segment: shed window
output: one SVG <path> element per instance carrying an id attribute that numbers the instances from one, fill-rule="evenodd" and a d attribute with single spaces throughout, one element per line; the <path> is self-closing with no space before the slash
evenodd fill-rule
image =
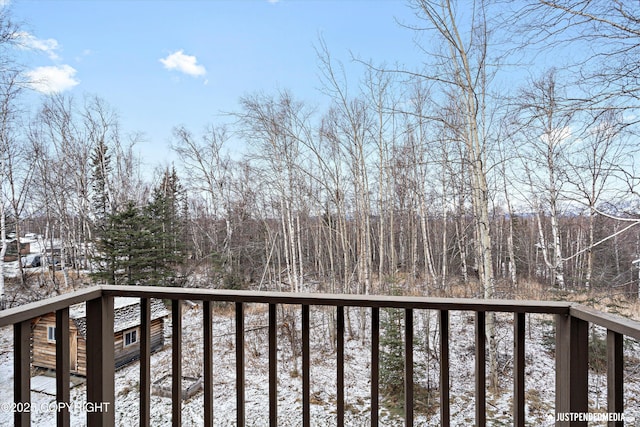
<path id="1" fill-rule="evenodd" d="M 48 342 L 56 342 L 56 327 L 54 326 L 48 326 L 47 329 L 47 338 Z"/>
<path id="2" fill-rule="evenodd" d="M 127 347 L 132 345 L 138 342 L 138 331 L 137 329 L 133 329 L 124 333 L 124 346 Z"/>

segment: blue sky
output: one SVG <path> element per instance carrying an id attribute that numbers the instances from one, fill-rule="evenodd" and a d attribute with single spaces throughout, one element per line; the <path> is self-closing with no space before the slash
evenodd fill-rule
<path id="1" fill-rule="evenodd" d="M 334 59 L 345 62 L 360 75 L 362 66 L 349 65 L 350 53 L 375 62 L 400 63 L 411 67 L 420 61 L 421 53 L 414 48 L 412 32 L 398 25 L 396 21 L 411 22 L 414 15 L 403 0 L 357 1 L 277 1 L 257 0 L 233 1 L 211 0 L 189 1 L 124 1 L 43 1 L 11 0 L 10 5 L 14 19 L 21 22 L 29 50 L 20 55 L 34 77 L 44 82 L 35 88 L 42 92 L 62 92 L 80 100 L 86 94 L 99 96 L 118 111 L 125 132 L 142 132 L 146 138 L 137 147 L 148 168 L 171 160 L 169 146 L 172 127 L 183 124 L 197 134 L 208 124 L 230 121 L 222 113 L 236 110 L 239 97 L 260 91 L 274 95 L 279 89 L 290 89 L 296 98 L 312 103 L 322 103 L 317 56 L 314 47 L 322 35 Z"/>

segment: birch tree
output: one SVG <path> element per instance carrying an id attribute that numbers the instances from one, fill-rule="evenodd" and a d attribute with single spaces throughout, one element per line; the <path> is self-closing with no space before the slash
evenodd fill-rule
<path id="1" fill-rule="evenodd" d="M 369 165 L 369 160 L 373 142 L 369 131 L 374 125 L 372 114 L 366 99 L 361 96 L 353 96 L 349 94 L 344 71 L 340 64 L 334 64 L 327 47 L 321 40 L 320 48 L 318 54 L 321 65 L 322 78 L 324 90 L 332 97 L 332 113 L 328 116 L 332 121 L 331 125 L 325 128 L 333 131 L 325 135 L 344 152 L 344 156 L 350 175 L 356 221 L 357 275 L 358 293 L 368 294 L 371 289 L 372 256 L 371 223 L 371 207 Z"/>
<path id="2" fill-rule="evenodd" d="M 576 193 L 573 197 L 579 203 L 585 205 L 587 209 L 588 225 L 586 248 L 586 263 L 584 285 L 587 290 L 591 287 L 594 268 L 594 255 L 596 239 L 595 224 L 600 204 L 615 201 L 620 193 L 621 182 L 616 178 L 616 171 L 620 169 L 627 169 L 637 149 L 630 141 L 627 129 L 629 125 L 620 111 L 614 109 L 601 111 L 592 111 L 584 114 L 584 119 L 588 121 L 586 127 L 581 133 L 569 165 L 570 170 L 567 179 Z"/>
<path id="3" fill-rule="evenodd" d="M 471 200 L 474 216 L 476 255 L 478 262 L 478 271 L 484 298 L 494 298 L 495 282 L 492 249 L 491 225 L 489 211 L 489 190 L 487 182 L 487 155 L 489 148 L 486 124 L 487 100 L 487 86 L 491 73 L 488 69 L 488 51 L 490 31 L 487 18 L 487 6 L 484 1 L 476 1 L 463 19 L 456 9 L 457 2 L 450 0 L 431 1 L 427 0 L 415 0 L 412 4 L 419 19 L 426 24 L 426 27 L 414 27 L 416 31 L 425 32 L 434 36 L 432 40 L 436 46 L 440 45 L 442 50 L 428 49 L 435 61 L 434 72 L 423 71 L 422 78 L 437 84 L 445 94 L 459 100 L 458 107 L 462 119 L 459 142 L 469 169 Z M 493 316 L 487 316 L 486 332 L 488 337 L 490 384 L 495 388 L 498 383 L 497 356 L 495 337 L 495 326 Z"/>
<path id="4" fill-rule="evenodd" d="M 535 80 L 528 86 L 523 89 L 520 95 L 521 106 L 518 118 L 522 130 L 521 137 L 517 142 L 523 174 L 526 178 L 525 184 L 530 190 L 529 199 L 536 216 L 539 238 L 539 245 L 546 265 L 552 272 L 554 285 L 562 289 L 566 288 L 564 259 L 560 225 L 561 207 L 568 165 L 569 148 L 573 136 L 571 125 L 575 110 L 563 103 L 563 99 L 555 70 L 550 70 L 540 78 Z M 546 239 L 542 217 L 548 214 L 550 223 L 551 239 Z"/>
<path id="5" fill-rule="evenodd" d="M 24 136 L 19 133 L 20 124 L 17 103 L 22 89 L 17 81 L 17 74 L 13 74 L 4 85 L 0 85 L 2 91 L 0 101 L 0 151 L 2 171 L 0 173 L 3 199 L 8 201 L 13 224 L 13 230 L 19 243 L 22 232 L 22 224 L 24 212 L 27 207 L 29 191 L 33 178 L 34 167 L 28 152 L 28 146 L 23 144 L 21 140 Z M 18 265 L 20 284 L 23 288 L 27 284 L 21 261 Z M 18 250 L 18 258 L 20 261 L 20 254 Z"/>
<path id="6" fill-rule="evenodd" d="M 226 273 L 231 273 L 231 267 L 233 263 L 232 245 L 233 233 L 232 214 L 233 191 L 232 172 L 233 164 L 226 150 L 226 145 L 231 137 L 225 126 L 208 125 L 199 140 L 188 130 L 183 127 L 175 127 L 174 132 L 174 141 L 172 148 L 178 155 L 182 163 L 188 186 L 194 198 L 203 198 L 204 204 L 207 214 L 217 220 L 221 218 L 225 225 L 225 237 L 222 244 L 223 262 Z M 211 227 L 202 228 L 197 231 L 209 239 L 212 247 L 218 250 L 217 233 L 214 221 Z"/>
<path id="7" fill-rule="evenodd" d="M 310 112 L 302 102 L 296 100 L 287 92 L 281 92 L 277 98 L 258 94 L 241 98 L 242 111 L 237 114 L 242 133 L 256 150 L 253 158 L 266 170 L 262 177 L 269 182 L 269 186 L 273 191 L 274 201 L 279 206 L 281 229 L 288 280 L 291 290 L 296 292 L 302 290 L 304 275 L 304 259 L 302 259 L 302 248 L 300 218 L 302 206 L 304 179 L 299 167 L 301 160 L 301 152 L 304 146 L 301 141 L 311 139 L 308 123 Z"/>
<path id="8" fill-rule="evenodd" d="M 13 166 L 9 164 L 12 158 L 11 147 L 15 147 L 15 140 L 16 100 L 20 92 L 19 79 L 19 68 L 8 51 L 17 42 L 19 34 L 19 28 L 11 19 L 10 9 L 6 6 L 0 6 L 0 143 L 0 276 L 0 309 L 6 308 L 4 273 L 4 258 L 7 249 L 6 228 L 7 206 L 5 200 L 17 201 L 14 180 L 11 180 L 10 191 L 13 197 L 6 197 L 8 174 L 13 175 Z M 17 204 L 13 203 L 14 209 Z M 22 280 L 24 275 L 20 274 Z"/>
<path id="9" fill-rule="evenodd" d="M 518 34 L 523 36 L 522 47 L 528 50 L 538 48 L 554 53 L 556 48 L 578 50 L 581 54 L 573 55 L 568 65 L 575 81 L 583 91 L 579 98 L 582 104 L 592 109 L 596 108 L 630 110 L 640 108 L 640 85 L 638 85 L 639 68 L 637 59 L 640 54 L 640 12 L 635 1 L 614 0 L 605 2 L 597 0 L 543 0 L 536 2 L 530 2 L 518 10 L 511 22 L 518 27 Z"/>
<path id="10" fill-rule="evenodd" d="M 434 35 L 436 40 L 443 43 L 443 51 L 434 51 L 434 58 L 437 58 L 436 73 L 424 74 L 424 78 L 438 83 L 446 91 L 459 98 L 459 107 L 463 118 L 460 143 L 463 145 L 471 180 L 471 199 L 474 213 L 477 241 L 478 268 L 485 298 L 493 297 L 495 286 L 493 266 L 488 197 L 487 172 L 487 131 L 484 127 L 487 104 L 488 46 L 489 29 L 487 25 L 486 6 L 483 1 L 475 2 L 464 22 L 455 9 L 457 3 L 450 0 L 434 1 L 419 0 L 413 3 L 418 17 L 428 24 L 428 28 L 422 30 Z"/>
<path id="11" fill-rule="evenodd" d="M 398 136 L 396 129 L 396 119 L 393 113 L 398 102 L 395 98 L 393 75 L 368 67 L 365 78 L 365 91 L 373 116 L 371 130 L 371 137 L 376 147 L 377 179 L 378 190 L 377 197 L 378 228 L 377 232 L 378 238 L 377 254 L 378 258 L 378 281 L 381 282 L 386 272 L 396 273 L 394 264 L 389 265 L 388 258 L 393 259 L 393 234 L 387 230 L 393 230 L 394 218 L 393 200 L 394 176 L 393 164 L 391 157 L 394 151 L 395 142 Z M 392 256 L 387 255 L 390 250 Z"/>

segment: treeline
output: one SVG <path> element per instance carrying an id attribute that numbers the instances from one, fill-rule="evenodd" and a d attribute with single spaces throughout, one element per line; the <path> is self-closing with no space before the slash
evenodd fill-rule
<path id="1" fill-rule="evenodd" d="M 362 128 L 363 139 L 337 135 L 324 117 L 318 129 L 301 104 L 284 92 L 273 97 L 257 96 L 241 100 L 246 109 L 238 113 L 240 128 L 251 148 L 243 159 L 232 160 L 226 148 L 231 141 L 230 132 L 213 127 L 198 137 L 181 127 L 175 130 L 176 167 L 161 169 L 153 184 L 140 176 L 139 163 L 130 146 L 122 146 L 116 119 L 100 99 L 91 98 L 81 107 L 64 97 L 48 99 L 43 108 L 50 115 L 25 153 L 38 155 L 16 162 L 24 186 L 21 218 L 8 214 L 9 230 L 58 238 L 65 253 L 63 269 L 69 284 L 88 273 L 96 280 L 120 284 L 168 284 L 225 287 L 276 286 L 293 290 L 321 289 L 338 292 L 377 292 L 382 283 L 404 283 L 420 292 L 432 292 L 454 283 L 479 279 L 473 212 L 469 200 L 469 176 L 454 144 L 433 138 L 418 135 L 418 128 L 408 115 L 395 128 L 395 138 L 385 129 L 382 140 L 374 140 L 374 123 Z M 612 185 L 603 196 L 602 212 L 591 213 L 572 193 L 559 193 L 562 209 L 553 216 L 549 210 L 522 202 L 525 193 L 512 177 L 498 175 L 493 178 L 495 203 L 490 212 L 497 290 L 509 294 L 519 281 L 537 280 L 556 286 L 553 228 L 557 226 L 566 288 L 609 287 L 631 292 L 637 272 L 631 261 L 637 259 L 640 228 L 617 234 L 631 223 L 610 217 L 632 207 L 606 195 L 617 196 L 619 189 Z M 65 127 L 54 125 L 56 114 L 71 119 Z M 102 112 L 102 120 L 92 119 L 95 111 Z M 363 115 L 371 107 L 362 101 Z M 399 118 L 384 117 L 389 124 Z M 546 196 L 540 191 L 535 202 Z"/>
<path id="2" fill-rule="evenodd" d="M 59 239 L 65 255 L 61 273 L 67 287 L 87 280 L 123 284 L 148 284 L 375 293 L 391 284 L 429 295 L 457 283 L 482 282 L 481 296 L 510 295 L 522 282 L 537 281 L 563 289 L 605 288 L 637 295 L 637 267 L 632 262 L 640 257 L 637 180 L 633 167 L 637 150 L 636 91 L 615 89 L 620 80 L 605 86 L 594 79 L 619 71 L 626 63 L 613 54 L 606 65 L 594 54 L 588 68 L 547 69 L 524 83 L 512 93 L 493 93 L 488 32 L 477 32 L 492 22 L 479 20 L 461 32 L 483 35 L 468 44 L 444 32 L 431 35 L 449 45 L 425 71 L 405 72 L 364 64 L 360 82 L 350 84 L 322 41 L 318 50 L 322 85 L 327 108 L 313 108 L 287 91 L 243 96 L 230 124 L 209 125 L 201 134 L 176 126 L 173 136 L 174 164 L 160 167 L 154 178 L 143 176 L 134 148 L 138 136 L 122 135 L 117 114 L 98 96 L 79 100 L 59 95 L 45 99 L 37 115 L 24 121 L 15 108 L 20 90 L 5 84 L 2 184 L 6 229 L 19 235 L 32 232 Z M 454 15 L 419 1 L 418 18 L 444 29 L 459 28 Z M 560 22 L 555 14 L 570 17 L 573 10 L 534 5 L 519 14 L 523 21 Z M 602 15 L 613 24 L 630 15 L 621 5 L 620 14 Z M 607 37 L 593 33 L 591 43 L 609 47 Z M 636 49 L 638 36 L 617 27 Z M 231 145 L 246 145 L 242 155 L 231 156 Z M 20 275 L 22 289 L 33 286 L 23 270 Z M 626 72 L 638 78 L 637 69 L 629 63 Z M 598 90 L 600 97 L 587 97 L 589 90 Z"/>

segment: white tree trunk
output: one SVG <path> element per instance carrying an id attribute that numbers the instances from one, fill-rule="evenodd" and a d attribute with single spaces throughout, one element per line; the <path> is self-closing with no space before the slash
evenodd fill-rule
<path id="1" fill-rule="evenodd" d="M 4 278 L 5 266 L 4 259 L 6 252 L 7 248 L 6 235 L 6 224 L 4 204 L 0 201 L 0 237 L 1 241 L 0 252 L 0 309 L 5 309 L 6 307 L 5 285 Z"/>

